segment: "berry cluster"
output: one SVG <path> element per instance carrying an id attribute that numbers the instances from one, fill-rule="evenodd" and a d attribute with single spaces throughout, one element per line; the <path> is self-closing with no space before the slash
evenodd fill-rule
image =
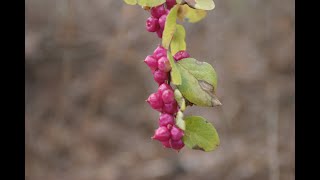
<path id="1" fill-rule="evenodd" d="M 151 94 L 146 101 L 147 101 L 152 108 L 160 112 L 159 123 L 159 128 L 155 130 L 155 134 L 152 138 L 161 142 L 165 148 L 171 148 L 179 151 L 184 145 L 182 138 L 185 132 L 175 125 L 175 118 L 176 114 L 179 110 L 178 104 L 174 97 L 174 92 L 173 88 L 169 84 L 170 74 L 171 68 L 170 63 L 167 57 L 167 49 L 158 44 L 158 47 L 154 50 L 153 54 L 146 57 L 144 61 L 150 69 L 153 75 L 154 80 L 158 83 L 159 86 L 157 92 Z M 151 15 L 152 16 L 147 19 L 146 26 L 147 31 L 152 32 L 156 32 L 159 38 L 162 38 L 162 34 L 164 29 L 166 18 L 170 9 L 176 4 L 176 0 L 167 0 L 166 3 L 150 9 Z M 175 62 L 191 56 L 185 51 L 178 51 L 174 56 Z"/>
<path id="2" fill-rule="evenodd" d="M 147 31 L 152 32 L 156 32 L 159 38 L 162 38 L 163 31 L 165 26 L 166 18 L 168 14 L 170 9 L 176 4 L 176 1 L 174 0 L 167 0 L 164 4 L 154 7 L 150 9 L 151 17 L 148 18 L 146 22 L 146 27 Z"/>

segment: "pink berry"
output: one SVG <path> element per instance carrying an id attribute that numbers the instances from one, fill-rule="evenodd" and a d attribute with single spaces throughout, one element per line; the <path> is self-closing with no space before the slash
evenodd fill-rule
<path id="1" fill-rule="evenodd" d="M 173 102 L 174 100 L 175 102 L 174 93 L 172 90 L 168 89 L 168 90 L 163 91 L 162 95 L 162 99 L 165 104 L 168 104 Z"/>
<path id="2" fill-rule="evenodd" d="M 166 56 L 162 57 L 158 60 L 158 67 L 161 71 L 168 72 L 171 70 L 171 66 L 169 61 Z"/>
<path id="3" fill-rule="evenodd" d="M 157 6 L 152 8 L 151 9 L 150 11 L 152 16 L 156 18 L 160 18 L 162 15 L 166 13 L 166 10 L 164 6 L 162 5 Z"/>
<path id="4" fill-rule="evenodd" d="M 153 93 L 148 97 L 147 101 L 152 108 L 156 110 L 160 111 L 162 110 L 163 102 L 161 97 L 159 93 Z"/>
<path id="5" fill-rule="evenodd" d="M 161 141 L 166 141 L 170 139 L 170 134 L 169 130 L 165 127 L 158 127 L 160 128 L 156 129 L 154 136 L 151 138 Z"/>
<path id="6" fill-rule="evenodd" d="M 152 70 L 156 70 L 158 67 L 158 62 L 157 61 L 153 56 L 149 55 L 145 58 L 144 62 L 148 65 L 148 67 Z"/>
<path id="7" fill-rule="evenodd" d="M 173 90 L 171 86 L 169 84 L 165 83 L 161 84 L 158 88 L 158 92 L 161 96 L 162 94 L 165 90 L 169 89 Z"/>
<path id="8" fill-rule="evenodd" d="M 164 29 L 160 28 L 156 31 L 158 37 L 161 38 L 162 38 L 163 33 Z"/>
<path id="9" fill-rule="evenodd" d="M 163 146 L 163 147 L 167 148 L 171 148 L 170 141 L 171 140 L 166 140 L 168 141 L 161 141 L 161 142 Z"/>
<path id="10" fill-rule="evenodd" d="M 177 112 L 178 110 L 178 106 L 176 101 L 172 101 L 174 102 L 168 104 L 164 104 L 162 108 L 162 112 L 169 113 L 169 114 L 173 114 Z"/>
<path id="11" fill-rule="evenodd" d="M 154 50 L 153 55 L 158 61 L 161 57 L 167 57 L 167 52 L 165 48 L 160 45 L 158 45 L 158 47 Z"/>
<path id="12" fill-rule="evenodd" d="M 168 80 L 168 73 L 164 72 L 160 70 L 157 70 L 153 73 L 154 79 L 158 84 L 162 84 L 163 83 L 167 80 Z"/>
<path id="13" fill-rule="evenodd" d="M 184 135 L 184 133 L 181 129 L 174 125 L 171 130 L 170 132 L 171 134 L 171 139 L 173 140 L 177 140 L 181 139 Z"/>
<path id="14" fill-rule="evenodd" d="M 179 151 L 181 149 L 184 147 L 184 143 L 183 143 L 182 139 L 178 140 L 171 140 L 170 143 L 172 148 Z"/>
<path id="15" fill-rule="evenodd" d="M 167 16 L 166 14 L 165 14 L 161 16 L 158 21 L 159 25 L 161 29 L 164 29 Z"/>
<path id="16" fill-rule="evenodd" d="M 166 0 L 166 5 L 168 9 L 171 9 L 176 3 L 177 5 L 176 0 Z"/>
<path id="17" fill-rule="evenodd" d="M 159 118 L 159 126 L 163 126 L 167 127 L 167 125 L 174 125 L 174 118 L 171 114 L 163 113 L 162 113 Z"/>
<path id="18" fill-rule="evenodd" d="M 190 56 L 188 52 L 187 54 L 187 52 L 183 50 L 178 52 L 174 55 L 174 59 L 177 61 L 178 61 L 185 58 L 189 58 Z"/>
<path id="19" fill-rule="evenodd" d="M 160 29 L 158 19 L 153 17 L 149 17 L 146 22 L 146 27 L 147 31 L 151 32 L 155 32 Z"/>

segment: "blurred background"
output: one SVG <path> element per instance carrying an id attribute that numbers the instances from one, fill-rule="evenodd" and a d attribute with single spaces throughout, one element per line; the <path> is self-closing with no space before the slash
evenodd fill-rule
<path id="1" fill-rule="evenodd" d="M 223 105 L 215 108 L 190 107 L 184 114 L 189 115 L 201 115 L 213 123 L 219 134 L 221 143 L 216 151 L 206 153 L 185 148 L 179 153 L 169 149 L 164 149 L 159 142 L 150 140 L 157 125 L 158 113 L 150 108 L 145 99 L 158 88 L 148 68 L 143 62 L 144 58 L 154 50 L 160 41 L 155 33 L 148 33 L 145 29 L 145 22 L 149 14 L 138 6 L 128 6 L 121 0 L 26 0 L 25 37 L 25 180 L 160 180 L 164 179 L 185 180 L 295 180 L 295 148 L 295 96 L 295 64 L 294 47 L 295 41 L 294 0 L 215 0 L 216 8 L 208 13 L 204 20 L 195 24 L 184 23 L 187 34 L 187 49 L 193 58 L 212 64 L 218 74 L 218 85 L 217 94 Z"/>

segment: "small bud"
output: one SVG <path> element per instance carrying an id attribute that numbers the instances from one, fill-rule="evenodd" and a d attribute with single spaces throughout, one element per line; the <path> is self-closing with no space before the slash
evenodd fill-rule
<path id="1" fill-rule="evenodd" d="M 170 134 L 169 130 L 165 127 L 158 127 L 160 128 L 156 129 L 154 136 L 151 138 L 161 141 L 168 141 L 170 138 Z"/>
<path id="2" fill-rule="evenodd" d="M 148 67 L 152 70 L 156 70 L 158 67 L 158 62 L 157 61 L 153 56 L 149 55 L 145 58 L 144 62 L 148 65 Z"/>
<path id="3" fill-rule="evenodd" d="M 173 102 L 168 104 L 164 104 L 162 108 L 162 111 L 166 113 L 173 114 L 177 112 L 178 112 L 178 108 L 177 103 L 178 102 L 174 101 Z"/>
<path id="4" fill-rule="evenodd" d="M 167 148 L 171 148 L 170 142 L 169 141 L 171 140 L 166 140 L 168 141 L 161 141 L 161 142 L 163 146 L 163 147 Z"/>
<path id="5" fill-rule="evenodd" d="M 156 110 L 161 111 L 163 104 L 162 98 L 161 97 L 159 93 L 153 93 L 148 97 L 147 101 L 152 108 Z"/>
<path id="6" fill-rule="evenodd" d="M 146 27 L 147 31 L 151 32 L 155 32 L 159 30 L 160 28 L 159 24 L 158 19 L 153 17 L 149 17 L 146 22 Z"/>
<path id="7" fill-rule="evenodd" d="M 168 80 L 168 73 L 164 72 L 160 70 L 157 70 L 153 73 L 154 79 L 158 84 L 162 84 L 163 83 L 167 80 Z"/>
<path id="8" fill-rule="evenodd" d="M 150 12 L 152 16 L 156 18 L 160 18 L 162 15 L 166 13 L 166 10 L 163 5 L 158 5 L 160 6 L 152 7 L 150 11 Z"/>
<path id="9" fill-rule="evenodd" d="M 171 86 L 169 84 L 165 83 L 161 84 L 158 88 L 158 93 L 162 95 L 162 94 L 165 90 L 169 89 L 173 90 Z"/>
<path id="10" fill-rule="evenodd" d="M 172 103 L 174 100 L 175 102 L 174 93 L 172 90 L 168 89 L 168 90 L 163 91 L 162 96 L 161 96 L 164 103 L 167 104 Z"/>
<path id="11" fill-rule="evenodd" d="M 161 29 L 164 29 L 167 16 L 166 14 L 165 14 L 161 16 L 158 21 L 159 25 Z"/>
<path id="12" fill-rule="evenodd" d="M 158 61 L 161 57 L 167 57 L 167 50 L 163 47 L 161 45 L 157 45 L 159 46 L 154 50 L 153 55 Z"/>
<path id="13" fill-rule="evenodd" d="M 166 56 L 162 57 L 158 60 L 158 67 L 161 71 L 165 72 L 169 72 L 171 70 L 171 66 L 169 61 Z"/>
<path id="14" fill-rule="evenodd" d="M 179 151 L 181 149 L 184 147 L 184 144 L 181 138 L 180 140 L 174 141 L 176 140 L 171 140 L 170 143 L 172 148 Z"/>
<path id="15" fill-rule="evenodd" d="M 179 128 L 177 126 L 173 126 L 170 132 L 171 134 L 171 139 L 174 140 L 179 140 L 184 136 L 184 132 Z"/>
<path id="16" fill-rule="evenodd" d="M 165 126 L 167 127 L 170 123 L 170 125 L 174 125 L 174 118 L 171 114 L 163 113 L 162 113 L 159 118 L 159 126 Z"/>
<path id="17" fill-rule="evenodd" d="M 176 3 L 177 5 L 176 0 L 166 0 L 166 3 L 167 9 L 171 9 Z"/>
<path id="18" fill-rule="evenodd" d="M 190 57 L 189 53 L 188 53 L 184 50 L 180 50 L 182 51 L 177 52 L 174 56 L 173 58 L 177 61 L 178 61 L 185 58 L 189 58 Z"/>

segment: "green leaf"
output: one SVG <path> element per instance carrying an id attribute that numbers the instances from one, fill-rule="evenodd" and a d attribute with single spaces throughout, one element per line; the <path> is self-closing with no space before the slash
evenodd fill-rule
<path id="1" fill-rule="evenodd" d="M 190 116 L 185 118 L 186 130 L 185 128 L 184 134 L 183 141 L 186 146 L 193 149 L 202 150 L 208 152 L 208 151 L 212 151 L 216 149 L 220 143 L 219 137 L 217 132 L 213 125 L 211 123 L 207 122 L 207 120 L 202 117 L 198 116 Z"/>
<path id="2" fill-rule="evenodd" d="M 171 49 L 171 53 L 174 54 L 175 54 L 179 51 L 182 50 L 186 50 L 186 44 L 185 39 L 186 33 L 184 27 L 181 25 L 177 24 L 176 26 L 176 30 L 174 34 L 170 45 Z"/>
<path id="3" fill-rule="evenodd" d="M 180 6 L 179 10 L 178 11 L 178 19 L 182 21 L 185 20 L 191 23 L 195 23 L 201 20 L 206 17 L 207 12 L 205 10 L 197 9 L 190 8 L 187 4 Z"/>
<path id="4" fill-rule="evenodd" d="M 215 4 L 214 4 L 213 0 L 185 0 L 189 6 L 190 6 L 197 9 L 207 10 L 211 10 L 215 8 Z"/>
<path id="5" fill-rule="evenodd" d="M 167 53 L 167 57 L 169 60 L 171 66 L 171 70 L 170 72 L 171 76 L 171 80 L 173 84 L 178 85 L 182 84 L 181 83 L 181 75 L 178 68 L 177 67 L 175 62 L 173 58 L 171 53 L 168 50 Z"/>
<path id="6" fill-rule="evenodd" d="M 168 49 L 173 36 L 176 30 L 176 26 L 177 12 L 179 5 L 175 5 L 170 11 L 166 18 L 165 27 L 163 32 L 162 41 L 162 46 L 167 49 Z"/>
<path id="7" fill-rule="evenodd" d="M 138 4 L 141 6 L 154 7 L 162 4 L 166 2 L 166 0 L 138 0 Z"/>
<path id="8" fill-rule="evenodd" d="M 136 5 L 137 4 L 137 0 L 124 0 L 124 2 L 130 5 Z"/>
<path id="9" fill-rule="evenodd" d="M 184 131 L 185 131 L 186 125 L 184 120 L 183 119 L 183 113 L 180 111 L 178 111 L 178 112 L 175 119 L 176 125 L 177 126 Z"/>
<path id="10" fill-rule="evenodd" d="M 177 61 L 176 66 L 181 76 L 181 84 L 176 86 L 185 98 L 192 103 L 199 106 L 205 106 L 210 107 L 214 106 L 221 105 L 220 101 L 218 99 L 215 94 L 215 90 L 217 87 L 217 76 L 215 71 L 211 65 L 205 62 L 200 62 L 193 58 L 187 58 Z"/>
<path id="11" fill-rule="evenodd" d="M 175 89 L 174 94 L 174 96 L 179 106 L 181 111 L 184 111 L 186 107 L 185 99 L 183 97 L 181 93 L 178 89 Z"/>

